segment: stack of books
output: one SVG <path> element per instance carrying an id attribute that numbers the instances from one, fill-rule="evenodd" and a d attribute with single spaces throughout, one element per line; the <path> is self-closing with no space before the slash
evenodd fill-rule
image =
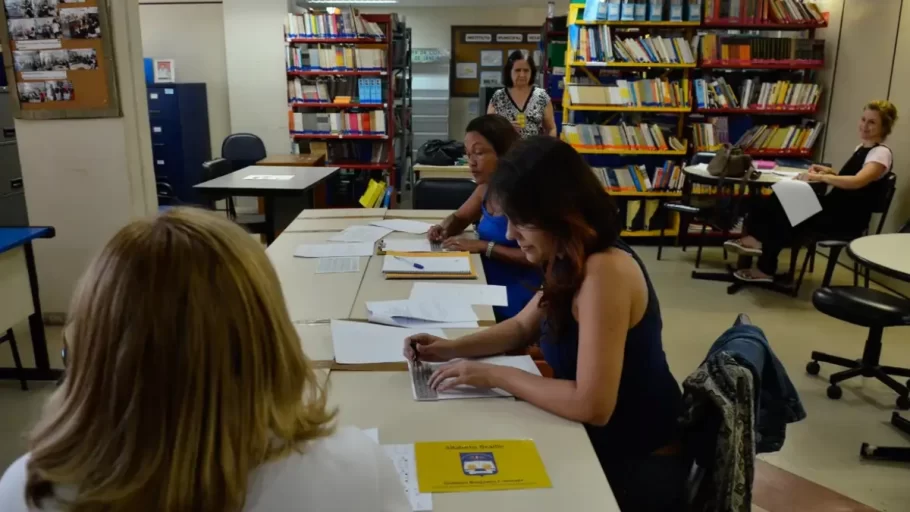
<path id="1" fill-rule="evenodd" d="M 729 126 L 727 117 L 713 117 L 707 119 L 705 123 L 692 123 L 693 137 L 693 141 L 695 145 L 696 151 L 716 151 L 721 144 L 729 143 Z"/>
<path id="2" fill-rule="evenodd" d="M 824 16 L 814 1 L 792 0 L 705 0 L 705 22 L 721 22 L 733 24 L 790 23 L 816 23 L 820 24 L 825 22 Z"/>
<path id="3" fill-rule="evenodd" d="M 365 37 L 382 39 L 385 35 L 382 29 L 378 24 L 365 20 L 353 9 L 349 7 L 345 9 L 337 8 L 328 8 L 324 10 L 307 9 L 305 13 L 289 13 L 285 22 L 285 34 L 288 39 L 316 38 L 320 39 L 343 38 L 358 38 Z"/>
<path id="4" fill-rule="evenodd" d="M 733 90 L 723 77 L 720 77 L 712 80 L 698 79 L 694 80 L 694 85 L 697 105 L 699 109 L 712 108 L 740 108 L 740 104 Z"/>
<path id="5" fill-rule="evenodd" d="M 643 123 L 637 126 L 622 123 L 618 125 L 598 125 L 584 124 L 564 125 L 563 130 L 565 140 L 576 147 L 586 149 L 629 151 L 684 151 L 686 146 L 673 136 L 666 136 L 658 125 L 650 125 Z"/>
<path id="6" fill-rule="evenodd" d="M 616 80 L 615 84 L 606 86 L 594 85 L 568 84 L 566 88 L 572 105 L 608 105 L 638 107 L 690 107 L 689 90 L 689 79 L 671 81 L 664 79 Z"/>
<path id="7" fill-rule="evenodd" d="M 755 155 L 770 154 L 785 154 L 804 155 L 810 153 L 812 148 L 823 128 L 824 123 L 819 122 L 798 126 L 757 125 L 746 131 L 736 144 L 747 152 Z"/>
<path id="8" fill-rule="evenodd" d="M 696 79 L 694 83 L 695 88 L 697 105 L 699 109 L 759 109 L 805 111 L 814 111 L 820 96 L 821 88 L 818 84 L 804 83 L 796 83 L 786 80 L 780 80 L 773 82 L 762 82 L 757 78 L 746 79 L 741 82 L 738 97 L 734 92 L 733 88 L 722 78 L 712 80 Z"/>
<path id="9" fill-rule="evenodd" d="M 344 164 L 348 165 L 359 164 L 387 164 L 389 154 L 388 145 L 384 142 L 355 141 L 343 140 L 330 143 L 313 141 L 309 142 L 309 153 L 325 155 L 325 164 Z"/>
<path id="10" fill-rule="evenodd" d="M 695 64 L 694 54 L 689 42 L 681 37 L 660 37 L 620 38 L 611 36 L 610 27 L 606 25 L 593 26 L 570 26 L 570 41 L 576 62 L 593 63 L 627 62 L 640 63 Z"/>
<path id="11" fill-rule="evenodd" d="M 306 80 L 299 78 L 288 79 L 288 97 L 290 103 L 337 103 L 368 104 L 373 105 L 382 104 L 383 100 L 382 80 L 377 78 L 361 78 L 356 80 Z"/>
<path id="12" fill-rule="evenodd" d="M 652 173 L 653 180 L 649 175 L 644 165 L 630 165 L 622 167 L 609 168 L 603 167 L 595 167 L 591 169 L 600 182 L 611 192 L 637 192 L 676 191 L 681 190 L 684 180 L 684 176 L 679 165 L 669 160 L 661 167 L 656 167 Z"/>
<path id="13" fill-rule="evenodd" d="M 334 45 L 299 45 L 286 47 L 286 63 L 289 71 L 321 71 L 386 70 L 386 58 L 385 51 L 381 49 L 368 49 Z"/>
<path id="14" fill-rule="evenodd" d="M 820 85 L 807 83 L 793 83 L 789 81 L 779 81 L 772 83 L 761 83 L 755 101 L 752 105 L 753 108 L 764 108 L 794 110 L 803 110 L 814 111 L 820 97 L 821 89 Z M 752 87 L 749 93 L 754 94 L 756 88 Z"/>
<path id="15" fill-rule="evenodd" d="M 782 64 L 790 63 L 812 65 L 822 65 L 824 61 L 824 40 L 801 38 L 778 38 L 741 35 L 729 35 L 703 34 L 700 38 L 700 54 L 703 65 L 722 65 L 726 64 L 745 65 L 758 65 L 775 63 Z"/>
<path id="16" fill-rule="evenodd" d="M 380 135 L 386 134 L 385 111 L 331 113 L 329 112 L 309 113 L 291 112 L 291 121 L 290 131 L 297 134 Z"/>

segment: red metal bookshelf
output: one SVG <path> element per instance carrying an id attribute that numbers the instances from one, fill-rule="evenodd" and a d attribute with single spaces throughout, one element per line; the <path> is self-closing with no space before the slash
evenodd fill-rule
<path id="1" fill-rule="evenodd" d="M 293 107 L 306 108 L 349 108 L 372 109 L 381 109 L 386 108 L 387 104 L 383 103 L 342 103 L 320 102 L 292 102 L 288 104 Z"/>
<path id="2" fill-rule="evenodd" d="M 820 69 L 824 67 L 824 61 L 813 61 L 799 60 L 791 61 L 702 61 L 698 67 L 702 69 Z"/>
<path id="3" fill-rule="evenodd" d="M 771 158 L 812 158 L 812 150 L 795 150 L 773 149 L 762 150 L 746 149 L 745 154 L 752 156 Z"/>
<path id="4" fill-rule="evenodd" d="M 387 39 L 378 40 L 369 38 L 290 38 L 287 42 L 294 44 L 346 44 L 369 45 L 387 45 Z"/>
<path id="5" fill-rule="evenodd" d="M 827 27 L 827 23 L 816 23 L 812 22 L 800 23 L 778 23 L 768 22 L 744 23 L 736 21 L 726 20 L 703 21 L 699 27 L 704 28 L 731 29 L 764 30 L 797 31 L 808 30 L 812 30 Z"/>
<path id="6" fill-rule="evenodd" d="M 770 107 L 768 108 L 759 108 L 755 107 L 745 108 L 699 108 L 694 111 L 695 113 L 710 114 L 746 114 L 769 115 L 800 115 L 813 114 L 817 112 L 817 107 L 813 106 L 809 108 Z"/>
<path id="7" fill-rule="evenodd" d="M 388 139 L 388 135 L 372 134 L 313 134 L 291 133 L 291 136 L 296 140 L 383 140 Z"/>

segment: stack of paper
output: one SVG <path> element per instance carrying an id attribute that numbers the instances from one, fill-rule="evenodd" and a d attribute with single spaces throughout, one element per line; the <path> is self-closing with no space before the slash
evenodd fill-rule
<path id="1" fill-rule="evenodd" d="M 437 391 L 436 400 L 479 398 L 510 397 L 514 395 L 499 388 L 483 389 L 465 385 L 460 385 L 442 392 Z M 501 366 L 505 366 L 519 369 L 541 377 L 540 372 L 533 360 L 529 355 L 521 356 L 496 356 L 476 359 L 480 362 Z M 418 400 L 414 379 L 415 373 L 413 369 L 414 363 L 409 361 L 413 398 Z M 433 371 L 456 360 L 444 363 L 433 363 L 423 362 L 415 363 L 422 366 L 427 366 Z"/>
<path id="2" fill-rule="evenodd" d="M 463 304 L 475 305 L 508 306 L 507 292 L 504 286 L 489 285 L 457 284 L 426 282 L 414 282 L 410 296 L 411 301 L 436 301 L 459 302 Z"/>
<path id="3" fill-rule="evenodd" d="M 371 225 L 389 229 L 390 230 L 414 234 L 426 234 L 432 225 L 428 223 L 419 221 L 402 219 L 386 219 L 372 222 Z"/>
<path id="4" fill-rule="evenodd" d="M 399 300 L 367 302 L 366 307 L 369 313 L 369 322 L 399 327 L 405 327 L 417 329 L 426 328 L 478 328 L 477 316 L 470 304 L 456 300 Z"/>
<path id="5" fill-rule="evenodd" d="M 772 185 L 772 189 L 779 200 L 792 226 L 796 226 L 821 211 L 822 207 L 818 198 L 815 192 L 809 184 L 799 179 L 783 179 Z"/>
<path id="6" fill-rule="evenodd" d="M 366 243 L 303 244 L 297 247 L 294 254 L 295 257 L 312 258 L 325 258 L 349 256 L 372 256 L 374 249 L 374 245 L 371 241 Z"/>
<path id="7" fill-rule="evenodd" d="M 341 242 L 356 243 L 360 242 L 373 244 L 393 231 L 390 229 L 376 226 L 366 225 L 355 225 L 347 228 L 328 239 L 333 242 Z"/>
<path id="8" fill-rule="evenodd" d="M 432 493 L 421 493 L 419 489 L 416 465 L 415 444 L 396 444 L 394 445 L 382 445 L 383 450 L 392 461 L 399 475 L 400 480 L 409 499 L 411 507 L 414 512 L 427 512 L 432 511 Z M 379 431 L 376 427 L 371 429 L 362 429 L 363 433 L 379 445 Z"/>
<path id="9" fill-rule="evenodd" d="M 423 252 L 437 252 L 441 251 L 441 244 L 437 243 L 432 243 L 425 238 L 420 239 L 389 239 L 383 240 L 381 248 L 383 251 L 392 252 L 418 253 Z"/>
<path id="10" fill-rule="evenodd" d="M 367 323 L 336 320 L 331 320 L 332 341 L 336 362 L 340 364 L 367 364 L 405 362 L 406 360 L 403 354 L 404 340 L 410 336 L 423 333 L 445 338 L 443 331 L 438 329 L 404 329 Z"/>
<path id="11" fill-rule="evenodd" d="M 396 258 L 392 256 L 385 256 L 382 269 L 382 273 L 405 274 L 427 274 L 468 275 L 472 274 L 469 256 L 441 257 L 418 257 Z M 421 268 L 414 266 L 418 264 Z"/>

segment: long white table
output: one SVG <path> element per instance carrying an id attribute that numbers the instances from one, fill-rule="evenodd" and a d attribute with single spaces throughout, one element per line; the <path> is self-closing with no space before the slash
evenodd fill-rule
<path id="1" fill-rule="evenodd" d="M 380 444 L 400 444 L 421 441 L 491 440 L 500 439 L 533 439 L 552 483 L 552 488 L 528 490 L 433 494 L 434 512 L 460 512 L 472 510 L 512 510 L 529 512 L 576 511 L 619 512 L 618 506 L 582 425 L 557 417 L 527 403 L 506 398 L 495 399 L 448 400 L 436 402 L 418 402 L 413 399 L 408 372 L 349 372 L 331 371 L 329 378 L 329 404 L 338 407 L 340 424 L 367 428 L 379 428 Z"/>
<path id="2" fill-rule="evenodd" d="M 371 222 L 382 220 L 383 216 L 365 217 L 359 218 L 355 217 L 333 218 L 299 218 L 293 221 L 285 230 L 285 232 L 334 232 L 341 231 L 351 226 L 360 225 L 365 225 Z"/>

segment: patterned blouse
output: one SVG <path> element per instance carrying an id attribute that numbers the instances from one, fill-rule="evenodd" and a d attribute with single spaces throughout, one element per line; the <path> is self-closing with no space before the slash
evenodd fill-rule
<path id="1" fill-rule="evenodd" d="M 526 121 L 524 127 L 518 131 L 522 139 L 541 134 L 546 134 L 543 128 L 543 121 L 546 108 L 551 100 L 544 89 L 534 86 L 523 108 L 519 108 L 505 88 L 496 91 L 493 95 L 490 102 L 496 114 L 504 117 L 510 121 L 516 122 L 519 114 L 524 113 Z"/>

